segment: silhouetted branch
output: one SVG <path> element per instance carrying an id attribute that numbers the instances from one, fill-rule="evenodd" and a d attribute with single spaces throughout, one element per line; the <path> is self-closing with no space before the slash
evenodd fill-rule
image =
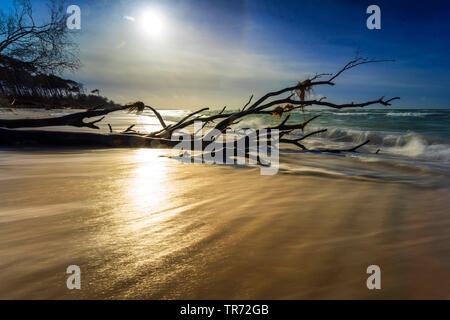
<path id="1" fill-rule="evenodd" d="M 247 103 L 243 106 L 242 111 L 244 111 L 246 107 L 250 104 L 253 98 L 253 94 L 252 94 Z"/>
<path id="2" fill-rule="evenodd" d="M 355 59 L 349 62 L 341 69 L 333 75 L 332 76 L 328 81 L 331 82 L 339 76 L 344 72 L 355 67 L 360 65 L 372 63 L 389 62 L 395 62 L 395 60 L 390 59 L 380 60 L 364 58 L 360 57 L 356 57 Z"/>
<path id="3" fill-rule="evenodd" d="M 166 128 L 167 126 L 163 119 L 161 115 L 157 110 L 150 106 L 146 106 L 147 108 L 151 109 L 154 114 L 155 114 L 158 119 L 160 123 L 163 128 Z"/>
<path id="4" fill-rule="evenodd" d="M 357 103 L 336 104 L 328 101 L 324 101 L 325 97 L 318 99 L 307 100 L 306 96 L 313 87 L 319 85 L 334 85 L 333 81 L 346 71 L 362 64 L 382 62 L 394 60 L 371 60 L 364 58 L 355 58 L 334 74 L 317 74 L 310 78 L 298 83 L 294 86 L 267 93 L 251 105 L 253 94 L 241 110 L 225 112 L 226 107 L 216 114 L 210 115 L 199 115 L 210 108 L 203 108 L 190 113 L 174 124 L 167 124 L 160 113 L 154 108 L 139 101 L 132 104 L 110 108 L 101 107 L 56 118 L 0 120 L 0 127 L 7 128 L 23 128 L 66 125 L 71 126 L 98 129 L 97 125 L 108 113 L 127 109 L 131 112 L 142 113 L 146 107 L 154 113 L 163 128 L 148 134 L 141 134 L 133 130 L 134 124 L 130 126 L 120 134 L 113 134 L 112 127 L 108 123 L 110 134 L 106 135 L 98 134 L 84 135 L 77 133 L 49 132 L 37 131 L 0 129 L 0 144 L 12 144 L 27 141 L 33 141 L 38 144 L 63 145 L 75 145 L 77 138 L 81 145 L 126 146 L 160 147 L 171 148 L 179 142 L 170 139 L 175 130 L 187 128 L 197 121 L 202 121 L 202 128 L 190 134 L 191 139 L 189 140 L 192 150 L 199 141 L 203 151 L 220 135 L 228 128 L 239 123 L 244 117 L 252 115 L 276 115 L 282 117 L 286 114 L 284 119 L 276 126 L 263 128 L 267 130 L 279 130 L 279 142 L 293 145 L 304 151 L 314 151 L 338 153 L 345 152 L 355 152 L 370 141 L 368 140 L 356 146 L 345 149 L 315 149 L 311 150 L 303 144 L 304 139 L 324 132 L 328 129 L 319 129 L 297 138 L 292 138 L 291 134 L 295 130 L 304 130 L 307 125 L 321 115 L 316 115 L 302 122 L 292 123 L 293 113 L 308 106 L 321 106 L 338 109 L 349 108 L 360 108 L 377 104 L 388 106 L 400 97 L 385 99 L 384 96 L 378 99 Z M 214 127 L 203 134 L 198 135 L 207 125 L 215 122 L 216 120 L 220 120 Z M 85 118 L 99 117 L 103 117 L 90 122 L 84 122 Z M 329 80 L 319 81 L 323 76 L 330 76 Z M 287 97 L 283 98 L 278 96 L 291 92 Z M 250 157 L 248 147 L 245 151 L 246 156 Z M 275 100 L 267 101 L 275 96 Z M 87 140 L 92 138 L 92 144 Z M 36 135 L 33 139 L 32 133 Z M 234 148 L 238 145 L 236 141 Z M 257 130 L 259 140 L 259 130 Z M 298 100 L 293 96 L 297 96 Z"/>
<path id="5" fill-rule="evenodd" d="M 112 112 L 123 110 L 130 108 L 130 105 L 98 110 L 90 110 L 71 114 L 59 117 L 54 118 L 32 119 L 0 119 L 0 127 L 13 129 L 14 128 L 29 128 L 38 127 L 61 126 L 88 127 L 88 128 L 99 129 L 95 124 L 102 120 L 104 118 L 90 122 L 84 122 L 83 119 L 106 115 Z"/>
<path id="6" fill-rule="evenodd" d="M 127 128 L 127 129 L 122 132 L 122 133 L 135 132 L 135 131 L 131 129 L 136 125 L 134 124 L 130 126 Z"/>

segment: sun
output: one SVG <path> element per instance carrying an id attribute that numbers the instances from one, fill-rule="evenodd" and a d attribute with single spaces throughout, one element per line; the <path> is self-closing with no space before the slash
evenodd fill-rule
<path id="1" fill-rule="evenodd" d="M 164 17 L 158 12 L 153 10 L 145 11 L 140 17 L 138 22 L 141 28 L 145 33 L 154 37 L 160 37 L 163 35 L 165 22 L 164 24 Z"/>

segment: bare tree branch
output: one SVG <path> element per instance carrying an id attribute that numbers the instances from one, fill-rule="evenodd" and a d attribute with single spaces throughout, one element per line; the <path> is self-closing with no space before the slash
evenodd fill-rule
<path id="1" fill-rule="evenodd" d="M 344 72 L 355 67 L 360 65 L 372 63 L 389 62 L 395 62 L 395 60 L 390 59 L 380 60 L 364 58 L 360 57 L 356 57 L 355 59 L 349 62 L 341 69 L 333 75 L 332 76 L 328 81 L 332 82 L 335 79 L 339 76 Z"/>
<path id="2" fill-rule="evenodd" d="M 277 126 L 263 128 L 267 130 L 279 129 L 280 143 L 295 145 L 303 151 L 313 151 L 339 153 L 344 152 L 357 152 L 358 149 L 367 144 L 369 140 L 350 148 L 342 149 L 331 149 L 321 148 L 311 150 L 302 142 L 312 136 L 325 132 L 328 129 L 321 129 L 313 131 L 300 137 L 294 138 L 289 135 L 295 130 L 304 130 L 307 125 L 321 115 L 317 115 L 300 123 L 292 123 L 294 112 L 307 106 L 321 106 L 338 109 L 349 108 L 360 108 L 377 104 L 388 106 L 400 97 L 385 99 L 384 96 L 379 99 L 357 103 L 336 104 L 328 101 L 324 101 L 325 97 L 318 99 L 309 100 L 305 99 L 306 94 L 313 86 L 322 85 L 334 85 L 333 81 L 346 71 L 362 64 L 382 62 L 394 60 L 371 60 L 364 58 L 355 58 L 334 74 L 318 74 L 297 84 L 298 85 L 267 93 L 251 105 L 253 94 L 241 110 L 225 113 L 226 106 L 218 113 L 211 115 L 199 115 L 210 108 L 203 108 L 190 113 L 174 124 L 167 124 L 160 113 L 156 109 L 138 101 L 132 104 L 107 109 L 101 106 L 84 112 L 80 112 L 56 118 L 0 120 L 0 127 L 9 128 L 37 127 L 66 125 L 71 126 L 98 129 L 96 125 L 109 113 L 126 109 L 140 113 L 146 108 L 152 110 L 163 128 L 154 132 L 147 134 L 138 133 L 133 129 L 135 125 L 130 126 L 120 134 L 112 134 L 112 127 L 108 123 L 110 135 L 95 134 L 87 135 L 81 135 L 77 133 L 34 132 L 36 136 L 35 141 L 42 143 L 56 144 L 61 145 L 74 143 L 74 139 L 80 139 L 84 144 L 88 143 L 87 136 L 93 140 L 92 145 L 116 145 L 116 141 L 121 146 L 131 146 L 140 145 L 152 147 L 172 147 L 179 142 L 170 140 L 171 135 L 175 130 L 186 128 L 192 125 L 197 121 L 203 121 L 202 128 L 190 135 L 191 139 L 189 140 L 192 150 L 199 141 L 203 151 L 217 138 L 216 134 L 220 135 L 228 128 L 239 123 L 244 117 L 252 115 L 279 115 L 282 120 Z M 26 130 L 20 131 L 4 129 L 0 129 L 0 143 L 12 143 L 30 138 L 30 132 Z M 212 129 L 201 135 L 197 136 L 202 129 L 216 120 L 220 120 Z M 84 122 L 85 118 L 99 117 L 103 117 L 90 122 Z M 316 81 L 325 76 L 331 76 L 327 81 Z M 246 157 L 251 157 L 247 146 L 245 150 Z M 291 92 L 287 97 L 280 97 L 280 94 Z M 54 135 L 56 141 L 46 141 Z M 237 140 L 234 145 L 235 150 L 238 145 Z M 300 100 L 294 98 L 295 93 Z M 258 163 L 263 164 L 259 158 Z M 269 109 L 276 106 L 273 110 Z"/>
<path id="3" fill-rule="evenodd" d="M 243 106 L 242 111 L 244 111 L 246 107 L 250 104 L 253 98 L 253 94 L 252 94 L 247 103 Z"/>
<path id="4" fill-rule="evenodd" d="M 49 5 L 49 17 L 47 21 L 39 25 L 36 24 L 33 15 L 33 11 L 30 0 L 14 0 L 13 5 L 13 9 L 7 14 L 2 12 L 0 16 L 0 55 L 5 55 L 25 62 L 29 62 L 41 72 L 48 72 L 53 73 L 67 70 L 72 71 L 77 69 L 80 65 L 77 55 L 78 53 L 78 48 L 75 42 L 73 33 L 70 33 L 66 25 L 67 12 L 65 11 L 66 7 L 64 1 L 50 0 Z"/>

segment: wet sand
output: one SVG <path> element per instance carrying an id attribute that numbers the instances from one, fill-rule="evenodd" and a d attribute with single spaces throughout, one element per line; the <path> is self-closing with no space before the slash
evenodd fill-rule
<path id="1" fill-rule="evenodd" d="M 112 299 L 367 299 L 450 298 L 450 206 L 449 189 L 361 176 L 334 175 L 315 170 L 283 171 L 274 176 L 261 176 L 258 168 L 239 168 L 211 165 L 188 165 L 163 157 L 165 150 L 130 150 L 2 151 L 0 155 L 0 299 Z M 381 290 L 368 290 L 366 286 L 366 268 L 373 263 L 381 267 Z M 66 267 L 77 264 L 81 269 L 81 290 L 68 290 L 66 286 Z M 290 156 L 285 156 L 284 163 L 289 163 Z"/>

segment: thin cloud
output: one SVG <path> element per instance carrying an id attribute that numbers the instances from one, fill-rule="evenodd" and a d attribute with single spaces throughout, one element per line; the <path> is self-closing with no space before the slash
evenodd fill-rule
<path id="1" fill-rule="evenodd" d="M 123 15 L 122 18 L 123 20 L 127 20 L 130 21 L 135 22 L 136 19 L 135 18 L 131 16 Z"/>

